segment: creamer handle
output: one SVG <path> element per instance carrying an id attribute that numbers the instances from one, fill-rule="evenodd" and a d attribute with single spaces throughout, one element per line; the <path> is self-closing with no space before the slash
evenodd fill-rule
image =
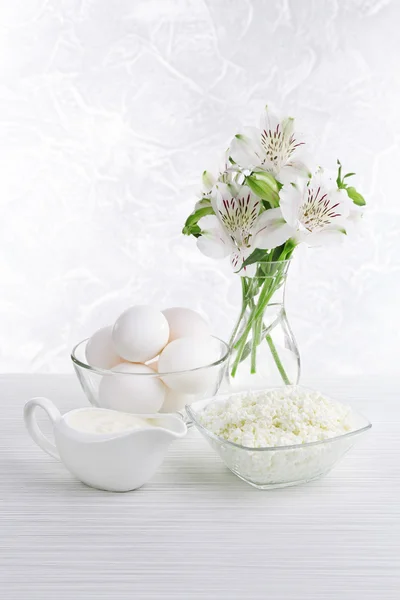
<path id="1" fill-rule="evenodd" d="M 43 434 L 38 424 L 34 413 L 37 407 L 41 407 L 47 414 L 53 426 L 61 418 L 61 414 L 54 404 L 49 399 L 42 397 L 38 397 L 30 400 L 25 404 L 24 411 L 24 421 L 29 433 L 34 441 L 47 453 L 58 460 L 60 459 L 56 446 Z"/>

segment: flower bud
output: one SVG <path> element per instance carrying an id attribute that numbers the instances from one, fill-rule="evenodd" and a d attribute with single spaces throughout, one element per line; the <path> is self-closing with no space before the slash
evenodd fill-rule
<path id="1" fill-rule="evenodd" d="M 202 182 L 204 191 L 207 193 L 211 191 L 215 183 L 215 179 L 213 175 L 208 171 L 204 171 L 202 175 Z"/>
<path id="2" fill-rule="evenodd" d="M 257 170 L 245 179 L 247 184 L 253 192 L 255 194 L 262 199 L 268 201 L 272 207 L 277 207 L 279 204 L 279 190 L 278 185 L 273 175 L 265 171 Z"/>

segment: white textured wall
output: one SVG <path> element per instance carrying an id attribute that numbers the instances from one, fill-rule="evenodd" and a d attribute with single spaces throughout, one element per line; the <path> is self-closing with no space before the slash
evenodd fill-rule
<path id="1" fill-rule="evenodd" d="M 321 163 L 333 165 L 339 156 L 347 169 L 357 171 L 359 188 L 370 202 L 361 235 L 338 250 L 314 250 L 297 257 L 289 286 L 288 309 L 302 352 L 305 371 L 328 369 L 334 373 L 375 371 L 383 373 L 396 368 L 399 341 L 400 271 L 400 198 L 398 181 L 400 160 L 400 38 L 398 34 L 400 3 L 393 0 L 141 0 L 14 0 L 0 4 L 0 205 L 0 371 L 69 371 L 68 352 L 72 345 L 132 303 L 184 304 L 208 313 L 217 333 L 226 336 L 236 315 L 239 283 L 224 264 L 213 262 L 199 254 L 193 241 L 179 234 L 185 217 L 190 212 L 199 175 L 217 157 L 241 122 L 254 123 L 266 101 L 301 117 L 316 138 Z"/>

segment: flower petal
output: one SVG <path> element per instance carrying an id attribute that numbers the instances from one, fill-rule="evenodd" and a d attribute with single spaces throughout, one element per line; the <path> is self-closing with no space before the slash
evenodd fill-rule
<path id="1" fill-rule="evenodd" d="M 341 203 L 341 212 L 343 217 L 347 219 L 352 211 L 353 204 L 349 197 L 348 198 L 347 192 L 343 189 L 334 189 L 329 195 L 335 195 L 336 199 Z"/>
<path id="2" fill-rule="evenodd" d="M 221 236 L 219 230 L 213 230 L 205 233 L 197 238 L 197 246 L 202 253 L 208 257 L 218 259 L 224 258 L 230 254 L 232 247 L 223 236 Z"/>
<path id="3" fill-rule="evenodd" d="M 346 231 L 343 229 L 335 228 L 326 228 L 323 230 L 313 233 L 304 232 L 300 232 L 296 235 L 296 239 L 299 243 L 304 242 L 310 247 L 327 246 L 333 246 L 338 244 L 344 241 L 346 236 Z"/>
<path id="4" fill-rule="evenodd" d="M 254 247 L 252 247 L 235 250 L 231 255 L 231 265 L 235 273 L 237 273 L 241 276 L 252 277 L 255 275 L 257 266 L 254 264 L 241 268 L 244 262 L 253 251 Z"/>
<path id="5" fill-rule="evenodd" d="M 197 246 L 202 253 L 209 257 L 218 259 L 226 257 L 231 253 L 233 244 L 221 226 L 217 217 L 213 215 L 207 215 L 198 220 L 198 224 L 203 234 L 197 238 Z"/>
<path id="6" fill-rule="evenodd" d="M 264 111 L 261 117 L 261 121 L 260 125 L 261 131 L 268 130 L 274 131 L 281 124 L 281 120 L 276 113 L 267 106 L 266 106 Z M 286 124 L 286 120 L 285 121 Z"/>
<path id="7" fill-rule="evenodd" d="M 335 210 L 338 216 L 335 219 L 333 224 L 335 228 L 340 227 L 344 225 L 350 213 L 351 206 L 351 202 L 347 195 L 345 190 L 336 188 L 328 191 L 328 195 L 331 205 L 335 205 Z"/>
<path id="8" fill-rule="evenodd" d="M 295 229 L 288 224 L 283 217 L 280 208 L 274 208 L 276 209 L 265 210 L 260 216 L 257 222 L 257 232 L 254 239 L 253 244 L 254 247 L 264 249 L 272 249 L 285 243 L 294 234 Z"/>
<path id="9" fill-rule="evenodd" d="M 293 117 L 288 117 L 284 119 L 282 119 L 281 125 L 284 137 L 286 138 L 290 138 L 294 131 L 294 125 L 295 121 Z"/>
<path id="10" fill-rule="evenodd" d="M 197 223 L 201 230 L 204 232 L 220 228 L 220 224 L 218 218 L 214 215 L 207 215 L 200 218 Z"/>
<path id="11" fill-rule="evenodd" d="M 287 185 L 291 183 L 295 183 L 299 177 L 310 178 L 311 174 L 309 167 L 303 162 L 298 160 L 294 160 L 289 162 L 284 166 L 282 168 L 277 176 L 277 178 L 283 185 Z"/>
<path id="12" fill-rule="evenodd" d="M 252 169 L 261 163 L 262 159 L 262 149 L 260 143 L 260 133 L 258 129 L 253 127 L 247 127 L 242 130 L 243 131 L 234 137 L 230 145 L 229 152 L 231 158 L 239 165 L 244 168 Z"/>
<path id="13" fill-rule="evenodd" d="M 304 188 L 300 186 L 288 184 L 283 187 L 280 192 L 280 206 L 283 217 L 288 224 L 295 229 L 297 229 L 299 224 L 298 218 L 300 206 L 301 206 L 303 198 Z"/>

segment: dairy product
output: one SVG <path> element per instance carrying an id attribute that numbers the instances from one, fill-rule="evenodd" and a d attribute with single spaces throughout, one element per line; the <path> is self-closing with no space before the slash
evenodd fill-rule
<path id="1" fill-rule="evenodd" d="M 217 400 L 210 402 L 199 416 L 200 423 L 213 433 L 226 440 L 250 448 L 286 446 L 320 441 L 347 433 L 353 429 L 352 414 L 350 407 L 326 398 L 320 392 L 296 386 L 287 386 L 265 391 L 244 393 L 222 402 Z"/>
<path id="2" fill-rule="evenodd" d="M 150 428 L 154 426 L 147 420 L 132 414 L 104 409 L 90 408 L 71 412 L 67 419 L 68 425 L 79 432 L 91 434 L 112 434 L 127 431 L 146 428 Z"/>

